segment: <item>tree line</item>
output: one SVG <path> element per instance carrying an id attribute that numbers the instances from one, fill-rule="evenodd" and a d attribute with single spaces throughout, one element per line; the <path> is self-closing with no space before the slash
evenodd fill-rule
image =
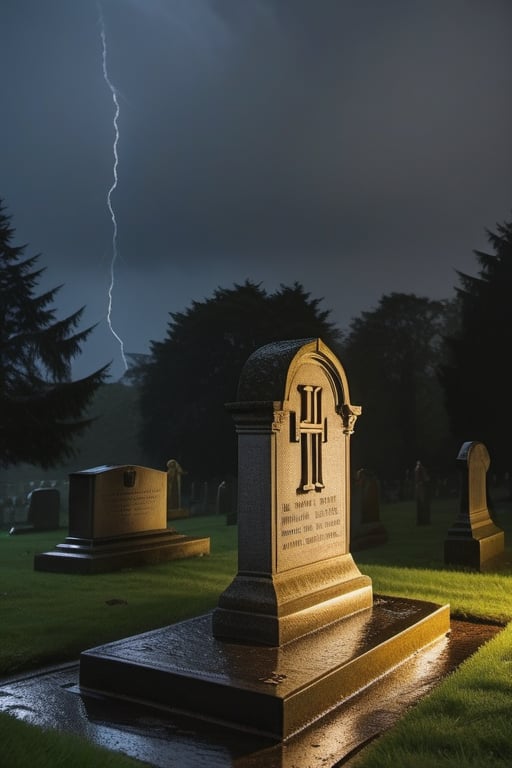
<path id="1" fill-rule="evenodd" d="M 342 331 L 330 319 L 331 313 L 298 282 L 269 293 L 253 280 L 216 290 L 210 298 L 193 302 L 184 312 L 171 312 L 163 341 L 150 341 L 150 354 L 133 356 L 134 364 L 121 382 L 107 385 L 108 365 L 75 382 L 70 375 L 70 362 L 80 351 L 92 329 L 78 330 L 83 309 L 60 321 L 52 308 L 58 288 L 38 295 L 35 289 L 43 270 L 36 267 L 39 256 L 25 257 L 25 247 L 13 245 L 14 230 L 0 198 L 0 463 L 3 468 L 25 463 L 41 467 L 72 466 L 73 459 L 88 462 L 77 469 L 102 463 L 143 463 L 164 469 L 169 458 L 175 458 L 192 475 L 206 480 L 236 476 L 236 434 L 226 404 L 236 401 L 238 380 L 245 361 L 260 346 L 274 341 L 320 337 L 338 356 L 348 376 L 352 401 L 363 409 L 352 439 L 352 466 L 369 468 L 382 478 L 401 478 L 418 460 L 440 474 L 452 470 L 461 442 L 475 439 L 487 445 L 495 474 L 510 471 L 510 419 L 507 355 L 511 347 L 512 220 L 497 224 L 494 231 L 486 230 L 490 252 L 474 251 L 479 271 L 475 276 L 456 271 L 455 298 L 441 301 L 406 293 L 383 294 L 375 309 L 361 313 Z"/>

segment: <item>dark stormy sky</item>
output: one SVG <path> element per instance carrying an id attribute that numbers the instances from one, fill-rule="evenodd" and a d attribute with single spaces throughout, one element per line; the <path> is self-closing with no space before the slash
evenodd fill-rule
<path id="1" fill-rule="evenodd" d="M 55 303 L 60 317 L 86 305 L 82 327 L 98 323 L 74 369 L 81 376 L 112 360 L 112 381 L 125 372 L 120 343 L 108 327 L 110 282 L 114 275 L 110 319 L 127 352 L 148 352 L 150 341 L 164 338 L 170 313 L 211 296 L 214 290 L 251 279 L 270 291 L 300 281 L 343 330 L 361 312 L 375 308 L 382 295 L 396 291 L 437 298 L 451 298 L 459 270 L 475 274 L 479 268 L 472 250 L 486 247 L 485 228 L 509 218 L 512 208 L 512 3 L 508 0 L 103 0 L 100 7 L 95 0 L 2 0 L 0 18 L 0 69 L 2 76 L 0 135 L 0 192 L 16 230 L 15 244 L 28 243 L 26 254 L 40 253 L 46 271 L 40 289 L 63 285 Z M 107 46 L 104 72 L 101 16 Z M 116 229 L 107 206 L 109 189 Z M 119 136 L 115 146 L 115 101 Z M 118 158 L 114 185 L 115 147 Z"/>

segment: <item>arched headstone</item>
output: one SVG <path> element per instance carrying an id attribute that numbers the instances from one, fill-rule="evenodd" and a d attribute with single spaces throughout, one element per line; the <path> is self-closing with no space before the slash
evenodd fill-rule
<path id="1" fill-rule="evenodd" d="M 487 503 L 487 474 L 490 464 L 490 458 L 486 447 L 482 442 L 468 441 L 462 445 L 456 460 L 461 475 L 459 511 L 456 520 L 449 530 L 444 546 L 444 564 L 471 568 L 479 571 L 490 570 L 499 566 L 504 555 L 504 531 L 497 527 L 491 517 Z"/>

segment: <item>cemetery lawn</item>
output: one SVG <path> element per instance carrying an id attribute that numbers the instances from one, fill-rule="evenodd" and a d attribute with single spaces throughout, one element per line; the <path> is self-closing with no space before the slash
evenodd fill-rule
<path id="1" fill-rule="evenodd" d="M 449 603 L 453 618 L 500 624 L 504 628 L 408 712 L 400 723 L 361 752 L 350 764 L 363 768 L 436 768 L 512 766 L 512 741 L 509 734 L 512 709 L 512 504 L 498 504 L 492 518 L 505 532 L 507 566 L 495 573 L 477 573 L 445 567 L 443 560 L 443 540 L 457 513 L 457 499 L 433 501 L 430 525 L 417 527 L 414 501 L 381 505 L 381 520 L 388 533 L 388 541 L 374 548 L 352 552 L 361 571 L 372 578 L 374 593 L 420 599 L 442 604 Z M 0 607 L 1 611 L 0 678 L 17 675 L 47 665 L 77 660 L 81 650 L 206 613 L 216 606 L 220 593 L 227 587 L 237 570 L 237 527 L 225 525 L 225 518 L 213 516 L 172 521 L 179 533 L 211 538 L 211 555 L 97 575 L 56 574 L 33 571 L 34 554 L 52 549 L 66 537 L 67 530 L 11 536 L 5 531 L 0 532 Z M 143 765 L 120 754 L 107 751 L 70 734 L 43 731 L 0 712 L 0 743 L 9 768 L 63 768 L 69 764 L 115 768 Z"/>

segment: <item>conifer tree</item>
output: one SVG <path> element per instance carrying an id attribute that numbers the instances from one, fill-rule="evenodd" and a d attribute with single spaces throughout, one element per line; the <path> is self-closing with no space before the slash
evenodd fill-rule
<path id="1" fill-rule="evenodd" d="M 40 254 L 29 257 L 24 256 L 26 246 L 13 246 L 14 229 L 0 197 L 0 466 L 5 467 L 22 463 L 29 463 L 45 468 L 53 467 L 61 460 L 74 454 L 73 441 L 91 422 L 84 414 L 96 391 L 106 378 L 108 365 L 80 380 L 71 381 L 71 361 L 80 353 L 82 345 L 95 326 L 77 332 L 84 307 L 64 319 L 58 320 L 52 307 L 55 297 L 62 285 L 38 295 L 35 288 L 45 269 L 36 267 Z"/>
<path id="2" fill-rule="evenodd" d="M 474 253 L 480 266 L 478 277 L 458 272 L 460 284 L 456 289 L 460 316 L 460 330 L 447 339 L 448 362 L 440 368 L 439 374 L 444 390 L 452 431 L 461 444 L 466 441 L 482 441 L 489 451 L 494 472 L 503 473 L 512 470 L 512 456 L 510 450 L 512 423 L 512 412 L 510 406 L 509 357 L 512 344 L 512 220 L 496 225 L 496 232 L 486 229 L 487 239 L 494 253 L 475 250 Z"/>
<path id="3" fill-rule="evenodd" d="M 341 358 L 350 377 L 352 401 L 362 406 L 363 412 L 351 443 L 352 467 L 363 466 L 376 472 L 382 481 L 393 482 L 402 492 L 404 482 L 419 458 L 432 471 L 446 467 L 447 452 L 447 422 L 442 390 L 436 375 L 436 366 L 440 358 L 443 334 L 445 333 L 449 303 L 411 294 L 394 292 L 382 296 L 376 308 L 362 313 L 352 320 L 344 342 Z"/>

